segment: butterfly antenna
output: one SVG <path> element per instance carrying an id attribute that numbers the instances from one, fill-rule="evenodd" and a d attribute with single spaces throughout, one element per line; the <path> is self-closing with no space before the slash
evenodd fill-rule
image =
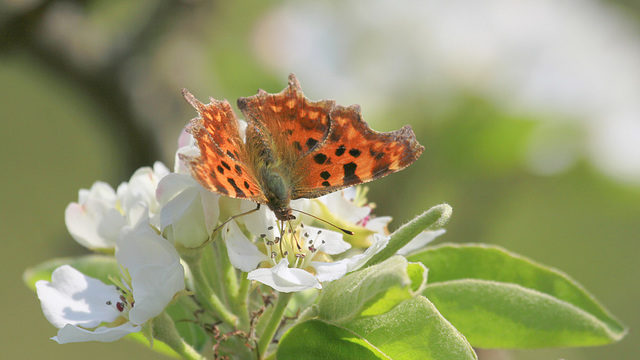
<path id="1" fill-rule="evenodd" d="M 311 217 L 315 219 L 323 222 L 339 230 L 348 235 L 354 235 L 354 232 L 343 228 L 339 227 L 336 225 L 323 219 L 309 213 L 300 210 L 294 209 L 290 209 L 292 210 L 303 214 Z"/>
<path id="2" fill-rule="evenodd" d="M 243 216 L 248 215 L 259 210 L 260 208 L 260 204 L 258 204 L 256 208 L 239 214 L 234 215 L 229 218 L 213 230 L 211 234 L 213 235 L 214 234 L 225 225 L 230 222 L 230 221 Z"/>

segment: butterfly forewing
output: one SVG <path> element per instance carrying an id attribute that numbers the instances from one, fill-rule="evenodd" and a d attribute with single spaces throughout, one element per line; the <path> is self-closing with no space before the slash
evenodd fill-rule
<path id="1" fill-rule="evenodd" d="M 301 198 L 314 198 L 340 189 L 349 186 L 371 181 L 401 170 L 415 161 L 425 149 L 416 140 L 410 126 L 406 126 L 399 130 L 385 133 L 380 133 L 373 130 L 362 119 L 359 105 L 354 105 L 349 107 L 335 106 L 330 113 L 331 126 L 328 135 L 323 143 L 296 163 L 294 168 L 302 170 L 299 175 L 299 179 L 292 191 L 292 199 Z"/>
<path id="2" fill-rule="evenodd" d="M 200 155 L 195 157 L 181 156 L 186 160 L 194 178 L 206 188 L 217 193 L 231 197 L 248 199 L 262 203 L 267 202 L 250 168 L 243 160 L 245 156 L 244 144 L 240 135 L 237 120 L 228 102 L 211 99 L 211 104 L 203 104 L 194 98 L 188 91 L 184 90 L 185 99 L 198 110 L 199 116 L 191 121 L 188 130 L 194 137 L 200 150 Z"/>
<path id="3" fill-rule="evenodd" d="M 238 106 L 247 121 L 255 123 L 258 128 L 264 129 L 272 140 L 274 152 L 281 155 L 284 161 L 294 161 L 316 148 L 325 138 L 329 130 L 329 112 L 335 105 L 335 101 L 331 100 L 311 101 L 304 96 L 295 75 L 291 74 L 289 78 L 289 86 L 277 94 L 269 94 L 261 90 L 257 95 L 238 99 Z"/>

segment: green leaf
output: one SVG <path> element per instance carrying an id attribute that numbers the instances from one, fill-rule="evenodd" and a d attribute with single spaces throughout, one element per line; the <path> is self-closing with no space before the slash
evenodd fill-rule
<path id="1" fill-rule="evenodd" d="M 469 340 L 473 346 L 491 348 L 528 348 L 562 346 L 585 346 L 606 344 L 619 340 L 625 335 L 626 329 L 574 280 L 558 270 L 544 266 L 495 246 L 473 244 L 465 245 L 444 244 L 408 257 L 410 261 L 420 262 L 429 268 L 429 283 L 423 294 L 433 301 L 443 315 L 453 323 Z"/>
<path id="2" fill-rule="evenodd" d="M 108 275 L 118 275 L 119 271 L 116 260 L 113 256 L 103 255 L 87 255 L 83 256 L 66 258 L 58 258 L 47 261 L 26 270 L 23 275 L 23 279 L 25 283 L 31 290 L 35 291 L 35 283 L 39 280 L 43 280 L 50 281 L 53 270 L 63 265 L 69 265 L 86 275 L 100 280 L 109 285 Z"/>
<path id="3" fill-rule="evenodd" d="M 319 317 L 337 323 L 345 322 L 356 316 L 364 310 L 370 315 L 387 311 L 401 301 L 413 297 L 410 291 L 411 279 L 407 272 L 408 263 L 405 258 L 397 256 L 377 265 L 352 273 L 338 280 L 332 282 L 326 286 L 317 304 Z"/>
<path id="4" fill-rule="evenodd" d="M 337 325 L 328 321 L 314 320 L 306 321 L 291 328 L 283 337 L 278 347 L 277 356 L 278 360 L 299 359 L 303 353 L 306 360 L 325 359 L 387 359 L 402 360 L 406 359 L 449 360 L 477 359 L 473 349 L 459 332 L 439 314 L 437 310 L 426 298 L 420 296 L 416 298 L 404 301 L 386 313 L 375 316 L 360 317 L 342 325 Z"/>
<path id="5" fill-rule="evenodd" d="M 360 359 L 364 360 L 389 359 L 373 346 L 359 336 L 341 327 L 319 320 L 310 320 L 297 325 L 288 331 L 281 339 L 277 351 L 277 360 L 297 360 L 303 357 L 307 360 L 325 359 L 329 360 L 340 359 Z"/>
<path id="6" fill-rule="evenodd" d="M 452 213 L 452 208 L 447 204 L 442 204 L 433 207 L 402 226 L 390 235 L 390 239 L 388 245 L 374 256 L 365 264 L 365 268 L 379 263 L 395 255 L 398 251 L 419 234 L 423 231 L 429 229 L 436 229 L 442 227 L 448 220 Z"/>
<path id="7" fill-rule="evenodd" d="M 378 349 L 394 360 L 411 359 L 457 360 L 468 359 L 477 359 L 476 355 L 468 342 L 438 311 L 434 305 L 426 297 L 419 296 L 405 301 L 386 313 L 371 317 L 360 317 L 344 325 L 348 329 L 364 338 Z"/>

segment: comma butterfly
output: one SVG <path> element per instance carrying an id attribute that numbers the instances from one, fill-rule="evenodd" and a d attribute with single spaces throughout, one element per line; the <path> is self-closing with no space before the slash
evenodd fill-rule
<path id="1" fill-rule="evenodd" d="M 416 140 L 410 125 L 392 132 L 380 133 L 372 130 L 362 118 L 359 105 L 345 106 L 337 105 L 334 100 L 311 101 L 305 97 L 296 76 L 292 73 L 289 77 L 288 87 L 278 94 L 270 94 L 261 89 L 253 96 L 238 99 L 238 106 L 247 121 L 245 140 L 241 136 L 237 119 L 228 101 L 219 101 L 211 98 L 209 104 L 203 104 L 185 89 L 183 93 L 184 97 L 198 112 L 199 116 L 192 120 L 187 130 L 195 137 L 201 154 L 193 157 L 182 156 L 190 168 L 192 175 L 204 187 L 219 194 L 266 204 L 281 221 L 294 219 L 289 205 L 291 200 L 301 198 L 315 198 L 354 185 L 371 181 L 401 170 L 413 163 L 425 149 Z"/>

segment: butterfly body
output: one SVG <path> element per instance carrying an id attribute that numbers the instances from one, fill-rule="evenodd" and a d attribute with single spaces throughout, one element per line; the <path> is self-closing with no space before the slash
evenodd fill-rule
<path id="1" fill-rule="evenodd" d="M 361 117 L 359 105 L 346 107 L 338 105 L 332 100 L 311 101 L 304 96 L 297 80 L 293 74 L 289 78 L 289 86 L 279 94 L 269 94 L 261 90 L 256 95 L 238 100 L 238 106 L 247 121 L 247 127 L 243 138 L 234 114 L 228 102 L 211 99 L 211 103 L 205 105 L 197 100 L 187 90 L 182 91 L 186 100 L 198 110 L 199 116 L 191 121 L 188 131 L 195 137 L 200 151 L 200 156 L 182 156 L 190 168 L 193 176 L 207 189 L 223 195 L 250 200 L 268 206 L 280 221 L 294 219 L 289 204 L 291 200 L 299 198 L 315 198 L 354 185 L 370 181 L 403 169 L 417 159 L 424 149 L 416 140 L 410 126 L 389 133 L 379 133 L 371 130 Z"/>

